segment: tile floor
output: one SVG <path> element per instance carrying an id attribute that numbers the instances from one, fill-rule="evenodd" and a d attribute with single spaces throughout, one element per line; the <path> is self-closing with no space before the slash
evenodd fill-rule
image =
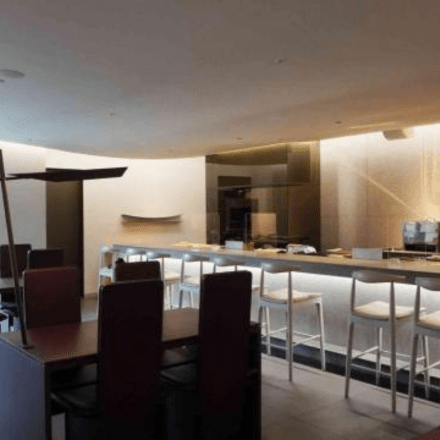
<path id="1" fill-rule="evenodd" d="M 350 387 L 350 399 L 344 399 L 344 377 L 303 366 L 296 365 L 294 369 L 294 380 L 290 384 L 287 378 L 287 364 L 284 360 L 263 355 L 262 364 L 262 440 L 379 440 L 415 439 L 419 435 L 440 426 L 440 405 L 415 399 L 413 419 L 406 418 L 407 406 L 407 399 L 405 395 L 398 395 L 397 406 L 397 414 L 392 415 L 390 411 L 391 404 L 389 393 L 385 390 L 353 380 Z M 96 298 L 88 298 L 83 303 L 83 320 L 96 318 Z M 55 416 L 53 420 L 53 440 L 64 440 L 63 416 Z"/>
<path id="2" fill-rule="evenodd" d="M 392 415 L 390 411 L 391 404 L 389 393 L 385 390 L 356 381 L 350 381 L 350 399 L 344 399 L 344 377 L 302 366 L 295 367 L 293 383 L 287 381 L 287 365 L 285 361 L 263 355 L 262 408 L 262 420 L 263 440 L 299 439 L 303 440 L 356 440 L 379 439 L 383 440 L 412 439 L 439 426 L 440 422 L 440 405 L 415 399 L 414 416 L 411 420 L 406 417 L 407 407 L 407 397 L 399 394 L 397 404 L 397 414 Z"/>

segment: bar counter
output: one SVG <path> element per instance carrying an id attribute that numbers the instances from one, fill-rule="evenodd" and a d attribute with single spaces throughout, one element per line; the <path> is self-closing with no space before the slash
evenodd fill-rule
<path id="1" fill-rule="evenodd" d="M 239 267 L 253 272 L 254 284 L 258 284 L 261 263 L 278 261 L 300 268 L 293 276 L 293 288 L 305 292 L 316 292 L 322 294 L 324 313 L 326 348 L 331 352 L 346 354 L 347 326 L 352 271 L 362 269 L 377 270 L 407 277 L 405 283 L 395 284 L 396 300 L 398 305 L 413 307 L 416 289 L 414 283 L 416 276 L 440 276 L 440 262 L 420 260 L 411 261 L 394 259 L 374 260 L 319 256 L 315 255 L 282 254 L 256 250 L 252 251 L 224 249 L 204 244 L 190 247 L 174 246 L 128 245 L 116 244 L 107 248 L 116 255 L 144 255 L 148 252 L 162 253 L 171 256 L 165 263 L 166 269 L 179 273 L 180 263 L 177 259 L 185 254 L 196 253 L 209 259 L 219 255 L 227 255 L 242 256 L 245 267 Z M 306 333 L 315 328 L 317 324 L 313 309 L 302 308 L 300 312 L 294 311 L 293 320 L 296 330 Z M 366 289 L 358 297 L 359 303 L 380 300 L 389 301 L 387 286 L 376 285 Z M 413 326 L 409 323 L 400 329 L 400 336 L 397 342 L 398 352 L 409 354 L 410 350 L 409 343 Z M 376 335 L 372 329 L 366 327 L 362 338 L 355 339 L 354 349 L 363 350 L 375 345 Z M 424 292 L 423 305 L 428 313 L 440 310 L 440 294 L 436 292 Z M 282 274 L 267 278 L 267 282 L 272 283 L 275 289 L 286 287 L 286 279 Z M 275 327 L 284 325 L 284 313 L 272 311 L 271 320 Z M 255 293 L 252 308 L 252 320 L 258 320 L 258 297 Z M 440 347 L 435 343 L 430 350 L 432 358 L 440 358 Z M 384 338 L 385 348 L 389 348 L 387 334 Z M 204 266 L 204 272 L 210 272 L 209 263 Z M 196 268 L 193 275 L 198 275 Z"/>
<path id="2" fill-rule="evenodd" d="M 246 266 L 257 267 L 263 262 L 268 262 L 276 260 L 285 262 L 300 268 L 302 272 L 309 273 L 342 277 L 351 277 L 353 270 L 365 269 L 379 270 L 394 274 L 407 276 L 407 283 L 413 283 L 416 276 L 440 276 L 440 262 L 422 260 L 408 261 L 396 259 L 373 260 L 332 257 L 278 253 L 274 253 L 263 250 L 256 250 L 252 251 L 224 249 L 215 250 L 211 245 L 205 245 L 189 247 L 175 246 L 163 247 L 115 244 L 111 248 L 114 252 L 129 255 L 134 255 L 149 252 L 149 251 L 168 254 L 175 259 L 187 253 L 195 253 L 210 258 L 219 255 L 231 255 L 243 257 Z"/>

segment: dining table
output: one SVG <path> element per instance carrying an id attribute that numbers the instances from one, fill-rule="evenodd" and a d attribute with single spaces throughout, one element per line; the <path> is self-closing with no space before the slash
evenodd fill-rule
<path id="1" fill-rule="evenodd" d="M 51 374 L 56 371 L 67 370 L 98 361 L 98 320 L 92 320 L 79 323 L 33 328 L 28 330 L 28 337 L 31 347 L 25 349 L 21 344 L 20 332 L 4 333 L 0 335 L 0 432 L 2 437 L 9 440 L 51 440 Z M 260 325 L 252 322 L 250 329 L 249 342 L 249 357 L 250 367 L 256 372 L 253 376 L 250 394 L 246 399 L 242 428 L 249 438 L 256 440 L 261 439 L 261 376 Z M 164 310 L 162 340 L 164 350 L 191 344 L 198 342 L 199 310 L 191 308 Z M 121 347 L 121 357 L 125 348 Z"/>

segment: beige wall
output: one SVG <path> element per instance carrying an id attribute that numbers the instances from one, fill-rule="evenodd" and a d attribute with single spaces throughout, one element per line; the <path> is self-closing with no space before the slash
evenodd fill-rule
<path id="1" fill-rule="evenodd" d="M 184 159 L 162 160 L 151 160 L 115 159 L 47 150 L 47 167 L 97 168 L 104 167 L 129 166 L 123 178 L 84 181 L 84 221 L 85 243 L 84 256 L 85 278 L 85 293 L 97 292 L 99 251 L 101 245 L 117 243 L 169 245 L 181 240 L 197 242 L 206 242 L 205 162 L 203 157 Z M 128 214 L 142 216 L 166 216 L 182 214 L 182 222 L 176 224 L 150 223 L 122 223 L 121 214 Z"/>
<path id="2" fill-rule="evenodd" d="M 355 246 L 368 247 L 402 247 L 402 225 L 404 221 L 431 218 L 440 218 L 440 125 L 436 125 L 414 128 L 414 137 L 402 140 L 387 141 L 381 133 L 375 133 L 321 141 L 321 237 L 323 249 L 338 247 L 350 248 Z"/>
<path id="3" fill-rule="evenodd" d="M 7 183 L 9 201 L 12 219 L 14 236 L 15 243 L 29 243 L 35 248 L 41 248 L 46 246 L 46 206 L 45 183 L 33 180 L 16 180 Z M 32 172 L 44 171 L 45 167 L 45 157 L 46 149 L 37 147 L 0 141 L 0 148 L 2 151 L 4 160 L 6 175 L 11 173 Z M 0 244 L 7 243 L 7 237 L 6 224 L 4 219 L 3 202 L 1 199 L 0 206 Z"/>

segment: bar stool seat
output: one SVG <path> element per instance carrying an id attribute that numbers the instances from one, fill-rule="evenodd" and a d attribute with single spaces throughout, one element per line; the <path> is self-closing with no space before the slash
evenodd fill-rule
<path id="1" fill-rule="evenodd" d="M 433 313 L 424 315 L 425 316 L 421 317 L 418 323 L 418 326 L 425 327 L 425 328 L 434 330 L 440 332 L 440 311 L 438 311 Z"/>
<path id="2" fill-rule="evenodd" d="M 360 306 L 354 308 L 353 313 L 368 319 L 390 320 L 390 304 L 382 301 L 375 301 L 370 303 Z M 396 319 L 400 319 L 410 317 L 413 313 L 413 308 L 404 306 L 395 306 L 395 315 Z"/>
<path id="3" fill-rule="evenodd" d="M 286 331 L 286 355 L 288 362 L 288 369 L 289 381 L 292 381 L 293 353 L 293 347 L 315 339 L 320 339 L 321 361 L 321 368 L 325 371 L 325 343 L 322 299 L 322 295 L 318 293 L 304 292 L 293 290 L 292 285 L 292 273 L 301 269 L 296 267 L 277 262 L 273 263 L 261 263 L 261 269 L 259 304 L 259 321 L 265 329 L 265 333 L 266 343 L 269 356 L 271 353 L 271 342 L 270 335 L 277 334 Z M 316 305 L 318 318 L 319 330 L 319 334 L 307 334 L 293 330 L 292 321 L 292 308 L 301 306 L 308 304 L 312 304 Z M 286 273 L 288 276 L 288 284 L 287 289 L 268 289 L 265 285 L 265 273 L 276 274 Z M 286 314 L 286 320 L 287 326 L 272 331 L 270 327 L 270 318 L 269 309 L 284 310 Z M 301 341 L 293 343 L 293 334 L 303 337 Z M 265 315 L 265 322 L 263 325 L 263 311 Z"/>
<path id="4" fill-rule="evenodd" d="M 285 304 L 288 300 L 288 293 L 287 289 L 281 289 L 274 291 L 265 291 L 264 296 L 264 302 L 272 302 Z M 297 303 L 305 301 L 308 301 L 312 299 L 319 298 L 321 295 L 317 293 L 300 292 L 300 291 L 293 290 L 291 299 L 292 303 Z"/>

